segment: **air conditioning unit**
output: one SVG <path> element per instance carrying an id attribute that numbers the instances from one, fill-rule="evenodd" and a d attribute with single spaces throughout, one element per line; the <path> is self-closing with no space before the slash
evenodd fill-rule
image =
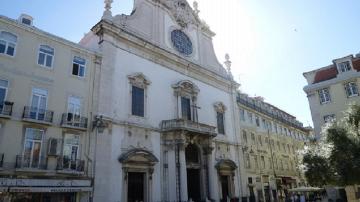
<path id="1" fill-rule="evenodd" d="M 48 144 L 48 156 L 59 156 L 60 154 L 60 145 L 61 143 L 59 139 L 51 138 L 50 137 Z"/>

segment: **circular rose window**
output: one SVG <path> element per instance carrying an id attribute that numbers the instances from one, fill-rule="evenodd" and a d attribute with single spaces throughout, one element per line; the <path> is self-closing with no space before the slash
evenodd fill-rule
<path id="1" fill-rule="evenodd" d="M 192 47 L 192 43 L 190 39 L 185 33 L 180 30 L 175 30 L 171 32 L 171 40 L 173 44 L 173 45 L 176 49 L 176 50 L 182 54 L 187 55 L 187 56 L 192 54 L 193 50 Z"/>

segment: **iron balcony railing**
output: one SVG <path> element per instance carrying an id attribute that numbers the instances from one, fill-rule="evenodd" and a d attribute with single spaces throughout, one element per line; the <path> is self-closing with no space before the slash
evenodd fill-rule
<path id="1" fill-rule="evenodd" d="M 74 159 L 74 160 L 69 158 L 68 156 L 59 156 L 57 160 L 57 170 L 67 171 L 84 172 L 85 161 L 84 160 Z"/>
<path id="2" fill-rule="evenodd" d="M 197 133 L 206 134 L 213 136 L 216 136 L 216 127 L 215 127 L 208 125 L 187 120 L 183 119 L 175 119 L 171 120 L 165 120 L 161 122 L 161 127 L 162 131 L 182 130 L 185 130 Z"/>
<path id="3" fill-rule="evenodd" d="M 65 127 L 70 127 L 75 128 L 86 129 L 88 126 L 88 118 L 78 115 L 71 113 L 64 113 L 63 115 L 62 113 L 61 125 Z"/>
<path id="4" fill-rule="evenodd" d="M 18 169 L 39 169 L 43 170 L 47 169 L 47 159 L 44 157 L 33 155 L 17 155 L 16 157 L 16 161 L 15 168 Z"/>
<path id="5" fill-rule="evenodd" d="M 48 123 L 52 123 L 53 119 L 54 112 L 52 111 L 38 108 L 34 107 L 26 106 L 24 107 L 23 118 L 26 119 L 43 122 Z"/>
<path id="6" fill-rule="evenodd" d="M 269 111 L 262 108 L 258 106 L 253 102 L 251 102 L 247 100 L 240 97 L 237 97 L 237 102 L 254 110 L 266 115 L 278 120 L 286 124 L 290 125 L 295 128 L 297 128 L 301 130 L 305 130 L 304 129 L 303 127 L 288 120 L 278 114 L 269 112 Z"/>
<path id="7" fill-rule="evenodd" d="M 4 163 L 4 154 L 2 153 L 0 153 L 0 168 L 2 168 Z"/>
<path id="8" fill-rule="evenodd" d="M 0 115 L 7 116 L 11 116 L 12 114 L 13 102 L 3 101 L 5 102 L 0 102 Z"/>

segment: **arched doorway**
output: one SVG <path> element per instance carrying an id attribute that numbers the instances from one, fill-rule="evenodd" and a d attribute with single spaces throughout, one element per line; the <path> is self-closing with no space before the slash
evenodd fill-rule
<path id="1" fill-rule="evenodd" d="M 187 170 L 187 184 L 188 198 L 195 202 L 200 202 L 201 200 L 201 157 L 199 149 L 195 144 L 190 144 L 186 147 L 185 152 L 185 154 Z"/>
<path id="2" fill-rule="evenodd" d="M 235 174 L 235 170 L 237 166 L 235 162 L 229 159 L 222 159 L 215 166 L 218 171 L 218 173 L 220 184 L 220 200 L 221 202 L 225 202 L 234 197 L 235 197 L 234 193 L 235 189 L 234 178 Z"/>
<path id="3" fill-rule="evenodd" d="M 123 183 L 125 188 L 122 201 L 131 202 L 135 202 L 139 201 L 148 202 L 152 201 L 152 175 L 154 171 L 154 166 L 158 161 L 155 155 L 148 151 L 141 149 L 132 149 L 127 152 L 122 154 L 119 158 L 119 162 L 122 163 L 123 172 L 124 178 L 124 182 Z"/>

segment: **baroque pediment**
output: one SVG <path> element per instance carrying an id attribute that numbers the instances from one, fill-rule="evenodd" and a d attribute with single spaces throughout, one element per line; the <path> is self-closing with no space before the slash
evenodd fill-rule
<path id="1" fill-rule="evenodd" d="M 182 27 L 184 28 L 188 26 L 190 24 L 198 25 L 202 25 L 204 23 L 199 19 L 198 14 L 199 11 L 196 8 L 195 12 L 190 6 L 186 0 L 155 0 L 153 1 L 159 2 L 166 8 L 168 9 L 175 19 L 178 24 Z"/>

